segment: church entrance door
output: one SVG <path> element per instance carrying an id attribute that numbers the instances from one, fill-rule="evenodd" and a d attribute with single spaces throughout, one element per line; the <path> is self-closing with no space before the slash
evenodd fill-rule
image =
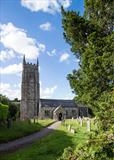
<path id="1" fill-rule="evenodd" d="M 62 119 L 62 113 L 59 113 L 58 118 L 59 121 L 63 120 Z"/>

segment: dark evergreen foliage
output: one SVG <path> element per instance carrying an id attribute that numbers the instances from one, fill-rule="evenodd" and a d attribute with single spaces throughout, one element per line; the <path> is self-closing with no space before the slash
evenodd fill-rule
<path id="1" fill-rule="evenodd" d="M 91 136 L 89 142 L 84 146 L 76 150 L 76 152 L 72 154 L 72 158 L 80 160 L 86 159 L 88 160 L 92 159 L 96 160 L 113 159 L 113 152 L 114 142 L 113 144 L 114 136 L 114 114 L 113 116 L 114 110 L 114 0 L 85 0 L 85 12 L 83 16 L 80 16 L 79 13 L 72 11 L 65 11 L 62 7 L 62 22 L 64 30 L 64 37 L 67 43 L 69 43 L 71 47 L 71 50 L 76 57 L 80 60 L 79 64 L 80 66 L 79 70 L 75 70 L 71 73 L 67 77 L 70 83 L 71 88 L 76 95 L 75 99 L 80 102 L 89 106 L 92 110 L 96 117 L 99 127 L 96 132 L 97 134 Z"/>

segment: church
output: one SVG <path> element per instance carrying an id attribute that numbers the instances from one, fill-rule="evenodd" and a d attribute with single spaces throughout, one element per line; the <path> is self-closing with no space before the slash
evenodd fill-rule
<path id="1" fill-rule="evenodd" d="M 54 99 L 41 99 L 40 96 L 40 92 L 39 73 L 39 66 L 38 59 L 36 64 L 34 64 L 26 62 L 25 57 L 24 55 L 23 60 L 23 68 L 22 75 L 21 94 L 20 113 L 20 119 L 23 120 L 30 119 L 36 117 L 41 118 L 39 119 L 49 118 L 57 120 L 61 120 L 65 119 L 76 118 L 80 116 L 82 117 L 83 116 L 87 117 L 88 115 L 88 108 L 77 103 L 73 100 Z"/>

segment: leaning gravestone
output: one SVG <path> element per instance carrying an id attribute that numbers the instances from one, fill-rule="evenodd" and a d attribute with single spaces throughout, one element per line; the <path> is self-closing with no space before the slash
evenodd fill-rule
<path id="1" fill-rule="evenodd" d="M 72 120 L 74 120 L 74 117 L 72 117 Z"/>
<path id="2" fill-rule="evenodd" d="M 71 127 L 71 125 L 68 125 L 68 131 L 70 131 Z"/>

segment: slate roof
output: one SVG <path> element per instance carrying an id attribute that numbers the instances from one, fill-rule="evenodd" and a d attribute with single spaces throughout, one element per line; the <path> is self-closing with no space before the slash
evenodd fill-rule
<path id="1" fill-rule="evenodd" d="M 71 108 L 78 107 L 74 100 L 70 100 L 56 99 L 40 99 L 41 105 L 41 107 L 57 107 L 61 105 L 63 107 L 67 107 Z"/>

